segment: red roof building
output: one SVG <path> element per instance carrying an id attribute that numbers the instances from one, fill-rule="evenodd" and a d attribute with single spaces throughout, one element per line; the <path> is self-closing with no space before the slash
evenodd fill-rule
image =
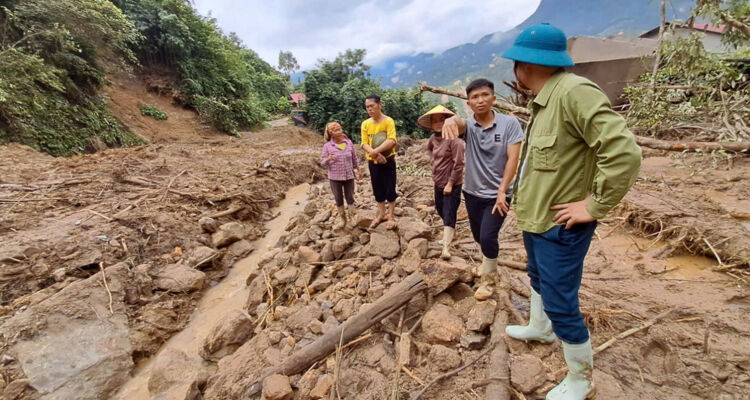
<path id="1" fill-rule="evenodd" d="M 306 99 L 306 97 L 304 93 L 293 93 L 289 95 L 291 103 L 296 106 L 300 106 Z"/>

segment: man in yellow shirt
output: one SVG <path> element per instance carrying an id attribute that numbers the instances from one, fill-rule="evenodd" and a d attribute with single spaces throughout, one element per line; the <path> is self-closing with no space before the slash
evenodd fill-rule
<path id="1" fill-rule="evenodd" d="M 361 133 L 362 147 L 365 151 L 370 173 L 373 192 L 377 203 L 378 214 L 369 227 L 374 228 L 383 221 L 387 221 L 387 228 L 392 229 L 396 228 L 395 209 L 395 202 L 398 196 L 396 192 L 396 184 L 397 178 L 395 157 L 397 140 L 394 120 L 382 113 L 382 106 L 380 97 L 376 95 L 370 95 L 365 100 L 365 107 L 370 118 L 364 121 L 361 126 Z M 386 201 L 390 207 L 386 216 Z"/>

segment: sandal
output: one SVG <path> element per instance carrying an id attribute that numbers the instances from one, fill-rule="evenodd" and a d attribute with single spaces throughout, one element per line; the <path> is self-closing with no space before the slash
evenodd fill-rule
<path id="1" fill-rule="evenodd" d="M 373 229 L 377 227 L 381 222 L 387 221 L 387 218 L 383 217 L 384 216 L 380 216 L 374 219 L 373 219 L 369 227 L 369 229 Z"/>
<path id="2" fill-rule="evenodd" d="M 388 230 L 392 230 L 396 228 L 397 226 L 397 221 L 395 218 L 393 219 L 388 218 L 386 224 L 386 229 Z"/>

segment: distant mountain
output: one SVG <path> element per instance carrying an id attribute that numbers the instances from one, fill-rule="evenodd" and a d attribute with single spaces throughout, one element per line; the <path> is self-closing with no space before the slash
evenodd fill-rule
<path id="1" fill-rule="evenodd" d="M 510 62 L 501 58 L 501 54 L 512 45 L 514 38 L 526 27 L 539 23 L 548 22 L 562 29 L 568 37 L 579 36 L 592 36 L 605 37 L 618 34 L 631 35 L 639 35 L 659 25 L 659 0 L 542 0 L 535 13 L 518 26 L 508 31 L 488 34 L 475 43 L 469 43 L 452 48 L 438 54 L 428 53 L 393 58 L 378 66 L 373 66 L 372 75 L 381 79 L 383 87 L 410 87 L 421 81 L 440 86 L 460 86 L 477 77 L 483 77 L 493 80 L 498 84 L 503 79 L 511 79 Z M 674 0 L 667 3 L 667 20 L 686 19 L 695 4 L 695 0 Z"/>

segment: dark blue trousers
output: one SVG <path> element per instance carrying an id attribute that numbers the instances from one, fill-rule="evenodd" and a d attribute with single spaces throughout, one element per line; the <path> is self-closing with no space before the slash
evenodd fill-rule
<path id="1" fill-rule="evenodd" d="M 453 186 L 450 196 L 443 193 L 444 187 L 434 187 L 434 197 L 436 210 L 442 219 L 444 226 L 448 227 L 455 228 L 457 217 L 457 211 L 460 205 L 461 199 L 461 191 L 462 185 L 461 184 Z"/>
<path id="2" fill-rule="evenodd" d="M 569 229 L 560 224 L 541 234 L 523 232 L 524 243 L 528 257 L 527 272 L 530 278 L 532 288 L 541 295 L 545 312 L 551 321 L 554 332 L 562 340 L 571 344 L 585 343 L 589 338 L 589 333 L 579 308 L 578 294 L 582 277 L 584 259 L 588 251 L 597 222 L 577 224 Z"/>
<path id="3" fill-rule="evenodd" d="M 496 198 L 487 199 L 474 196 L 464 191 L 463 193 L 471 230 L 474 240 L 480 244 L 482 254 L 486 257 L 492 259 L 497 258 L 499 251 L 498 234 L 505 220 L 505 216 L 501 216 L 497 213 L 493 214 L 492 211 L 496 203 Z M 507 196 L 506 201 L 510 204 L 511 198 Z"/>

